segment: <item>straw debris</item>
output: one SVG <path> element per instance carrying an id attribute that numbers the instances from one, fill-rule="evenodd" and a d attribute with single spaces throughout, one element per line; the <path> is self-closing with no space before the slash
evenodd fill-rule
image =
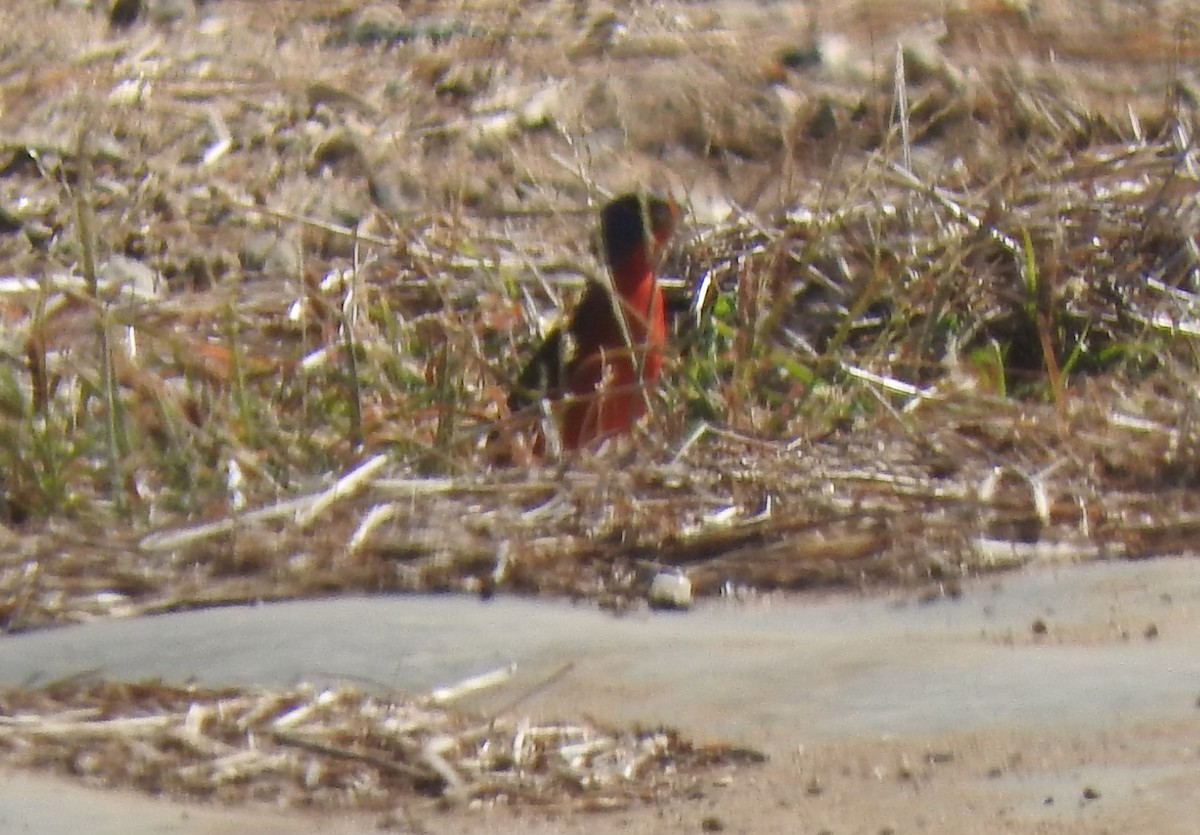
<path id="1" fill-rule="evenodd" d="M 46 28 L 46 38 L 13 41 L 0 170 L 0 628 L 12 631 L 97 617 L 350 591 L 447 590 L 568 595 L 637 606 L 663 569 L 682 572 L 698 596 L 836 585 L 933 584 L 1032 560 L 1136 558 L 1194 550 L 1200 458 L 1198 404 L 1200 160 L 1196 159 L 1196 96 L 1187 61 L 1198 52 L 1187 9 L 1165 4 L 1158 15 L 1082 14 L 1067 4 L 927 3 L 724 11 L 681 5 L 603 9 L 554 1 L 518 15 L 501 1 L 410 13 L 374 4 L 222 1 L 182 18 L 109 22 L 73 3 L 49 29 L 30 3 L 0 12 L 6 33 Z M 503 470 L 491 466 L 484 439 L 505 421 L 505 391 L 535 339 L 601 267 L 587 245 L 597 203 L 633 185 L 674 193 L 690 218 L 663 266 L 675 316 L 672 357 L 641 433 L 595 452 Z"/>
<path id="2" fill-rule="evenodd" d="M 678 796 L 694 789 L 704 774 L 717 767 L 761 761 L 760 755 L 722 745 L 694 745 L 670 730 L 612 730 L 587 722 L 539 722 L 509 717 L 482 717 L 441 708 L 431 700 L 374 694 L 350 687 L 301 687 L 285 690 L 183 687 L 156 682 L 124 683 L 70 680 L 35 689 L 0 690 L 0 759 L 10 764 L 59 771 L 105 787 L 133 787 L 146 792 L 230 803 L 258 800 L 299 807 L 389 810 L 428 798 L 464 803 L 553 804 L 585 809 L 610 809 Z"/>

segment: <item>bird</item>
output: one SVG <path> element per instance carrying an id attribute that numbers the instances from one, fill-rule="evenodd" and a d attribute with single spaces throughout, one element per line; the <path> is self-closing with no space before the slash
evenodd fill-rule
<path id="1" fill-rule="evenodd" d="M 612 285 L 589 279 L 582 299 L 564 326 L 550 332 L 521 371 L 506 405 L 513 414 L 527 413 L 541 401 L 548 401 L 562 451 L 573 451 L 630 431 L 647 410 L 646 387 L 656 382 L 661 374 L 667 338 L 665 299 L 655 275 L 660 256 L 682 215 L 677 202 L 642 192 L 619 195 L 604 206 L 600 216 L 600 237 Z M 534 442 L 534 452 L 544 452 L 545 433 L 539 433 Z"/>

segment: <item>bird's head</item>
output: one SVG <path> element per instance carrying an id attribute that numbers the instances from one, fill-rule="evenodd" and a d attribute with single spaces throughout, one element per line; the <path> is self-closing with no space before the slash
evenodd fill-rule
<path id="1" fill-rule="evenodd" d="M 609 264 L 616 274 L 636 265 L 642 270 L 649 269 L 676 227 L 681 214 L 680 207 L 673 201 L 650 195 L 631 193 L 614 199 L 603 208 L 601 216 L 601 230 L 605 254 Z"/>

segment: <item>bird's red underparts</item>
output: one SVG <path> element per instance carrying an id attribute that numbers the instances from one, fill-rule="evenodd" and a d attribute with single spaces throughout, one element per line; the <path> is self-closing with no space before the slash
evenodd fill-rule
<path id="1" fill-rule="evenodd" d="M 664 297 L 655 277 L 656 262 L 679 217 L 678 205 L 658 198 L 629 193 L 610 202 L 602 209 L 601 228 L 604 251 L 612 279 L 612 290 L 597 282 L 589 281 L 584 296 L 565 327 L 551 332 L 520 375 L 508 405 L 516 413 L 544 397 L 552 402 L 562 447 L 569 451 L 614 435 L 627 433 L 646 412 L 646 386 L 655 382 L 661 373 L 666 336 Z"/>

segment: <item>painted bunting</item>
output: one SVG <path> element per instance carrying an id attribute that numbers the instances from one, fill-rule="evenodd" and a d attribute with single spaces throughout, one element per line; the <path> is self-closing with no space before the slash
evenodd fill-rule
<path id="1" fill-rule="evenodd" d="M 611 288 L 597 281 L 589 281 L 582 299 L 565 325 L 550 332 L 521 372 L 507 402 L 513 414 L 528 410 L 542 399 L 549 400 L 563 450 L 573 450 L 603 439 L 628 432 L 647 409 L 646 386 L 655 382 L 661 373 L 667 330 L 663 295 L 654 273 L 662 250 L 680 218 L 680 209 L 674 202 L 649 195 L 630 193 L 610 201 L 601 212 L 601 242 L 611 276 Z M 546 442 L 539 436 L 535 441 L 535 451 L 540 451 Z"/>

